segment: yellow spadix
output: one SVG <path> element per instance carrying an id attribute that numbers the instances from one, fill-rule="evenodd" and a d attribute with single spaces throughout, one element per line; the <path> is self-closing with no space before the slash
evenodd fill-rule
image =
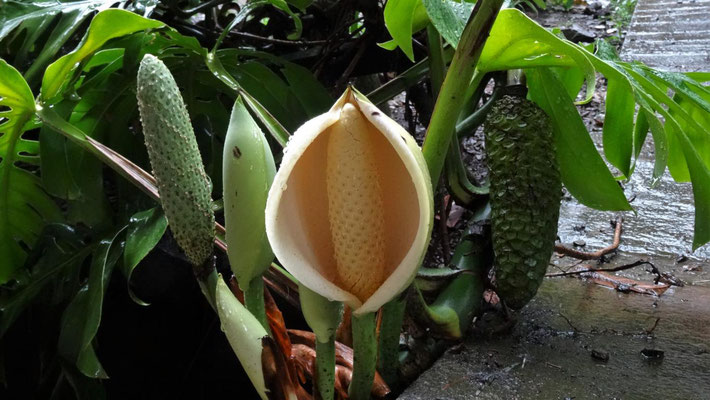
<path id="1" fill-rule="evenodd" d="M 279 170 L 269 193 L 266 208 L 266 231 L 274 253 L 286 269 L 311 290 L 331 300 L 344 301 L 357 314 L 375 311 L 408 286 L 414 276 L 429 241 L 433 215 L 433 204 L 430 178 L 420 149 L 406 130 L 379 110 L 357 91 L 348 88 L 329 111 L 307 122 L 296 131 L 288 144 Z"/>

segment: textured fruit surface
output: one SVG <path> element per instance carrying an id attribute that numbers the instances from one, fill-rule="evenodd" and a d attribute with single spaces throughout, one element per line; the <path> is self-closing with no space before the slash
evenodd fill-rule
<path id="1" fill-rule="evenodd" d="M 205 172 L 194 133 L 187 110 L 175 81 L 167 67 L 157 58 L 151 55 L 146 55 L 141 62 L 138 74 L 137 96 L 145 140 L 162 205 L 170 227 L 178 243 L 194 266 L 200 265 L 212 254 L 215 222 L 211 204 L 211 181 Z"/>
<path id="2" fill-rule="evenodd" d="M 533 103 L 521 97 L 506 95 L 496 102 L 488 116 L 484 128 L 488 163 L 490 174 L 490 194 L 493 244 L 495 256 L 496 293 L 512 308 L 520 309 L 534 296 L 544 277 L 556 237 L 561 195 L 561 180 L 556 162 L 551 127 L 547 115 Z"/>
<path id="3" fill-rule="evenodd" d="M 370 127 L 364 120 L 362 115 L 353 105 L 348 103 L 342 109 L 340 119 L 332 126 L 328 141 L 327 164 L 327 175 L 328 213 L 338 275 L 343 287 L 364 302 L 379 286 L 384 270 L 385 250 L 383 201 L 378 172 L 371 149 Z"/>

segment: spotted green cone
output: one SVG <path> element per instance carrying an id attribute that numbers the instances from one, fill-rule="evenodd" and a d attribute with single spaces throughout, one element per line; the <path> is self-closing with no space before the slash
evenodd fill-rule
<path id="1" fill-rule="evenodd" d="M 168 68 L 155 56 L 148 54 L 142 60 L 138 71 L 137 86 L 137 98 L 146 145 L 164 211 L 171 229 L 179 245 L 193 265 L 200 266 L 209 258 L 213 251 L 215 219 L 211 206 L 211 181 L 205 172 L 195 136 L 186 107 L 176 83 Z"/>
<path id="2" fill-rule="evenodd" d="M 522 308 L 536 293 L 544 277 L 554 246 L 556 236 L 561 196 L 561 180 L 556 162 L 552 131 L 547 115 L 535 104 L 521 97 L 505 95 L 497 101 L 488 116 L 484 127 L 490 178 L 490 193 L 493 245 L 495 257 L 495 270 L 496 292 L 507 305 L 514 309 Z"/>

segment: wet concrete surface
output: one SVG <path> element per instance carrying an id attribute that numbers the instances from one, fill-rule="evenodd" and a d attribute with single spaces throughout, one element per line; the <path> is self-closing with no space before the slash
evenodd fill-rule
<path id="1" fill-rule="evenodd" d="M 626 38 L 621 56 L 625 60 L 630 61 L 637 60 L 655 68 L 672 71 L 688 72 L 695 71 L 707 71 L 710 67 L 710 0 L 639 0 L 634 13 Z"/>
<path id="2" fill-rule="evenodd" d="M 463 344 L 448 351 L 440 360 L 401 395 L 400 399 L 413 400 L 458 399 L 710 399 L 710 314 L 707 306 L 710 302 L 710 292 L 705 288 L 693 286 L 672 289 L 671 293 L 658 298 L 644 295 L 620 293 L 572 278 L 546 279 L 537 297 L 520 313 L 518 322 L 510 333 L 490 336 L 472 336 Z M 648 359 L 641 354 L 643 350 L 663 351 L 662 359 Z"/>

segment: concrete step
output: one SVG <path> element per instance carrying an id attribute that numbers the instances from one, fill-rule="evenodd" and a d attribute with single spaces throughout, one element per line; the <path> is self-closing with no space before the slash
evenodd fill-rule
<path id="1" fill-rule="evenodd" d="M 639 0 L 622 49 L 621 58 L 627 61 L 640 61 L 652 67 L 663 70 L 684 72 L 699 71 L 710 71 L 710 0 Z"/>

